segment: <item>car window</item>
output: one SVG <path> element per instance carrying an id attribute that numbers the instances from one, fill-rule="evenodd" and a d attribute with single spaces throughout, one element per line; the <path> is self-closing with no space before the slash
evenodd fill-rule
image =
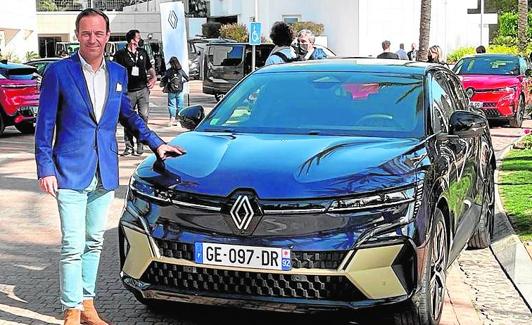
<path id="1" fill-rule="evenodd" d="M 380 136 L 393 137 L 422 137 L 424 133 L 423 94 L 423 80 L 421 76 L 341 72 L 278 72 L 253 74 L 232 90 L 216 109 L 199 127 L 199 131 L 231 130 L 254 133 L 329 134 Z"/>
<path id="2" fill-rule="evenodd" d="M 218 45 L 214 46 L 210 46 L 208 52 L 208 57 L 209 62 L 215 66 L 237 66 L 242 63 L 244 55 L 244 45 Z"/>
<path id="3" fill-rule="evenodd" d="M 29 80 L 33 79 L 34 75 L 32 74 L 36 72 L 36 68 L 30 66 L 26 66 L 28 67 L 6 69 L 0 68 L 0 74 L 4 75 L 6 78 L 14 80 Z"/>
<path id="4" fill-rule="evenodd" d="M 437 73 L 432 79 L 430 89 L 433 102 L 431 109 L 431 122 L 434 133 L 444 132 L 448 132 L 449 128 L 448 126 L 448 122 L 453 110 L 452 105 L 451 97 L 448 92 L 448 87 L 445 81 L 445 76 L 441 73 Z"/>
<path id="5" fill-rule="evenodd" d="M 523 58 L 519 58 L 520 66 L 520 75 L 525 75 L 525 74 L 527 67 L 527 63 L 525 59 Z"/>
<path id="6" fill-rule="evenodd" d="M 518 75 L 520 72 L 520 66 L 518 57 L 504 56 L 480 56 L 476 57 L 470 57 L 461 59 L 452 70 L 459 75 L 477 74 L 484 75 L 486 74 L 491 75 Z"/>
<path id="7" fill-rule="evenodd" d="M 456 110 L 465 110 L 467 106 L 466 101 L 466 97 L 460 82 L 458 81 L 456 77 L 450 74 L 443 72 L 441 72 L 445 81 L 443 86 L 444 86 L 451 99 L 452 105 L 451 104 L 452 110 L 450 114 Z"/>

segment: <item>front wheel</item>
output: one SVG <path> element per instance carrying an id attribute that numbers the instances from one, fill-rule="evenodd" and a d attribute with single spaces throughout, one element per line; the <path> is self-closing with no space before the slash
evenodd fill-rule
<path id="1" fill-rule="evenodd" d="M 22 133 L 25 134 L 33 134 L 35 131 L 35 127 L 33 123 L 34 122 L 29 122 L 25 121 L 27 122 L 23 122 L 16 124 L 15 123 L 15 127 Z"/>
<path id="2" fill-rule="evenodd" d="M 468 248 L 478 249 L 487 248 L 490 244 L 494 226 L 495 208 L 495 197 L 494 174 L 493 168 L 490 163 L 486 170 L 486 182 L 485 192 L 484 192 L 482 209 L 480 219 L 477 228 L 471 237 L 468 243 Z"/>
<path id="3" fill-rule="evenodd" d="M 519 101 L 519 105 L 517 111 L 515 112 L 515 116 L 510 119 L 509 122 L 510 127 L 515 128 L 521 128 L 523 121 L 525 110 L 525 104 L 523 96 L 521 96 Z"/>
<path id="4" fill-rule="evenodd" d="M 447 235 L 444 217 L 440 209 L 436 208 L 433 217 L 433 224 L 430 237 L 424 266 L 420 288 L 407 303 L 406 307 L 394 315 L 394 325 L 435 325 L 439 323 L 441 317 L 444 304 L 446 281 L 446 271 L 448 255 L 447 244 Z"/>

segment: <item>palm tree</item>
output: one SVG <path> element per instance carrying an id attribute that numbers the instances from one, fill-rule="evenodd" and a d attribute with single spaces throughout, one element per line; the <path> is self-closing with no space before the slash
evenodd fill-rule
<path id="1" fill-rule="evenodd" d="M 431 14 L 431 0 L 421 0 L 420 24 L 419 41 L 419 49 L 417 55 L 417 61 L 427 61 L 428 53 L 427 51 L 429 47 L 430 30 Z"/>
<path id="2" fill-rule="evenodd" d="M 523 52 L 526 50 L 528 38 L 527 32 L 528 26 L 528 0 L 518 0 L 518 36 L 519 52 Z"/>

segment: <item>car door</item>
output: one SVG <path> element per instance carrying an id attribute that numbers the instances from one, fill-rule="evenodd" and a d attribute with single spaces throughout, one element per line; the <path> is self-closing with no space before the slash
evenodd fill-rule
<path id="1" fill-rule="evenodd" d="M 451 215 L 451 229 L 453 234 L 450 255 L 450 261 L 460 252 L 467 242 L 477 223 L 480 212 L 475 201 L 476 162 L 473 154 L 476 150 L 474 139 L 459 138 L 449 134 L 449 123 L 452 113 L 456 110 L 466 110 L 465 104 L 458 96 L 452 75 L 444 71 L 438 71 L 433 76 L 431 83 L 431 95 L 433 99 L 431 110 L 431 124 L 436 135 L 435 146 L 440 166 L 446 166 L 439 169 L 443 171 L 443 180 L 446 185 L 446 195 Z"/>

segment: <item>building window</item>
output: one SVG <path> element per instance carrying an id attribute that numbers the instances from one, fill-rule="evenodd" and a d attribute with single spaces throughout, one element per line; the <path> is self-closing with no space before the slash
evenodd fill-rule
<path id="1" fill-rule="evenodd" d="M 288 24 L 291 25 L 300 21 L 301 21 L 301 15 L 283 15 L 283 21 Z"/>

